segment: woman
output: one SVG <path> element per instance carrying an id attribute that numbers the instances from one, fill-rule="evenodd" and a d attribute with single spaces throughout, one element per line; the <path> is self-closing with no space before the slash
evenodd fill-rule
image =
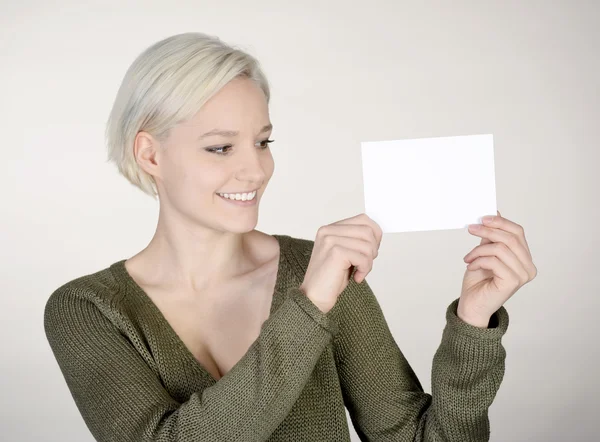
<path id="1" fill-rule="evenodd" d="M 46 335 L 72 395 L 92 435 L 100 441 L 350 441 L 345 406 L 361 440 L 480 441 L 489 440 L 488 410 L 503 378 L 505 354 L 501 341 L 509 322 L 503 303 L 521 286 L 536 276 L 522 228 L 501 216 L 474 233 L 483 240 L 465 259 L 469 263 L 461 295 L 446 309 L 447 324 L 432 364 L 432 395 L 427 394 L 392 337 L 378 302 L 365 279 L 377 255 L 383 232 L 365 213 L 319 228 L 314 242 L 285 235 L 269 235 L 255 230 L 259 202 L 275 169 L 270 149 L 269 86 L 255 58 L 203 33 L 185 33 L 164 39 L 145 50 L 130 67 L 119 90 L 107 126 L 109 157 L 130 182 L 161 202 L 157 231 L 147 247 L 136 255 L 62 285 L 47 300 L 44 322 Z"/>

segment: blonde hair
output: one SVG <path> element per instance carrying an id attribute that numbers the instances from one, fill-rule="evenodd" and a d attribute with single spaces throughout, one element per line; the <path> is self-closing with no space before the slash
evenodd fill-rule
<path id="1" fill-rule="evenodd" d="M 263 91 L 268 104 L 270 97 L 270 87 L 257 59 L 240 49 L 225 43 L 217 37 L 197 32 L 189 32 L 171 36 L 155 43 L 142 52 L 134 61 L 127 71 L 119 89 L 107 122 L 105 134 L 108 152 L 108 160 L 116 164 L 119 172 L 131 183 L 156 200 L 158 194 L 155 179 L 138 165 L 133 150 L 135 138 L 139 131 L 146 131 L 162 142 L 167 138 L 172 127 L 192 117 L 215 94 L 232 79 L 240 76 L 255 80 Z"/>

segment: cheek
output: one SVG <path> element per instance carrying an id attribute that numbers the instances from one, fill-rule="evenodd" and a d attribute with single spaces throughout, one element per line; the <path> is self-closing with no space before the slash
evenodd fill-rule
<path id="1" fill-rule="evenodd" d="M 275 163 L 271 153 L 269 154 L 267 158 L 264 162 L 263 165 L 263 169 L 266 176 L 267 181 L 271 178 L 274 172 L 275 167 Z"/>
<path id="2" fill-rule="evenodd" d="M 165 182 L 172 187 L 179 187 L 188 180 L 191 169 L 189 166 L 190 162 L 186 157 L 182 149 L 180 149 L 176 146 L 169 146 L 168 150 L 164 154 L 161 159 L 161 174 L 163 177 Z"/>
<path id="3" fill-rule="evenodd" d="M 218 169 L 214 167 L 200 166 L 195 165 L 191 162 L 186 163 L 182 162 L 171 167 L 168 174 L 168 185 L 173 191 L 178 193 L 181 197 L 186 199 L 190 197 L 196 201 L 204 195 L 214 193 L 218 190 L 220 185 Z"/>
<path id="4" fill-rule="evenodd" d="M 197 193 L 203 193 L 209 198 L 226 185 L 230 180 L 226 171 L 216 166 L 209 167 L 206 166 L 202 167 L 198 167 L 192 170 L 186 170 L 187 178 L 187 185 Z"/>

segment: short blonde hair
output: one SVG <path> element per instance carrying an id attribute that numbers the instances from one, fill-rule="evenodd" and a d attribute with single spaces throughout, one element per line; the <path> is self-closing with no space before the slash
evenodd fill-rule
<path id="1" fill-rule="evenodd" d="M 105 134 L 108 152 L 107 162 L 112 161 L 117 165 L 119 173 L 145 193 L 157 200 L 158 193 L 155 180 L 138 165 L 133 152 L 135 137 L 139 131 L 146 131 L 162 142 L 167 138 L 172 127 L 192 117 L 215 94 L 232 79 L 240 76 L 255 80 L 263 91 L 268 104 L 270 97 L 270 87 L 257 59 L 240 49 L 225 43 L 218 37 L 196 32 L 189 32 L 171 36 L 155 43 L 142 52 L 134 61 L 127 71 L 119 89 L 107 122 Z"/>

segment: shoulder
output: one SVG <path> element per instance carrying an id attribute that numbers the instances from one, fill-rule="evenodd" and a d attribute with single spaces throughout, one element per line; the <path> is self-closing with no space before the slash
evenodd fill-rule
<path id="1" fill-rule="evenodd" d="M 274 235 L 279 237 L 281 245 L 282 253 L 284 253 L 288 261 L 292 266 L 297 268 L 302 272 L 306 270 L 311 257 L 314 245 L 314 240 L 282 234 Z"/>
<path id="2" fill-rule="evenodd" d="M 282 245 L 286 246 L 287 251 L 294 253 L 306 254 L 307 253 L 312 253 L 314 245 L 314 240 L 288 235 L 281 234 L 277 235 L 282 239 Z"/>
<path id="3" fill-rule="evenodd" d="M 124 294 L 120 287 L 111 270 L 113 264 L 100 270 L 74 278 L 64 283 L 53 291 L 48 298 L 44 307 L 44 324 L 47 334 L 49 329 L 59 322 L 74 320 L 84 320 L 82 316 L 88 307 L 100 310 L 105 316 L 115 318 L 114 314 L 121 302 Z"/>
<path id="4" fill-rule="evenodd" d="M 113 302 L 120 292 L 120 288 L 112 271 L 113 263 L 111 265 L 98 271 L 77 277 L 64 283 L 53 291 L 46 304 L 70 297 L 93 298 L 103 299 L 107 303 Z"/>

